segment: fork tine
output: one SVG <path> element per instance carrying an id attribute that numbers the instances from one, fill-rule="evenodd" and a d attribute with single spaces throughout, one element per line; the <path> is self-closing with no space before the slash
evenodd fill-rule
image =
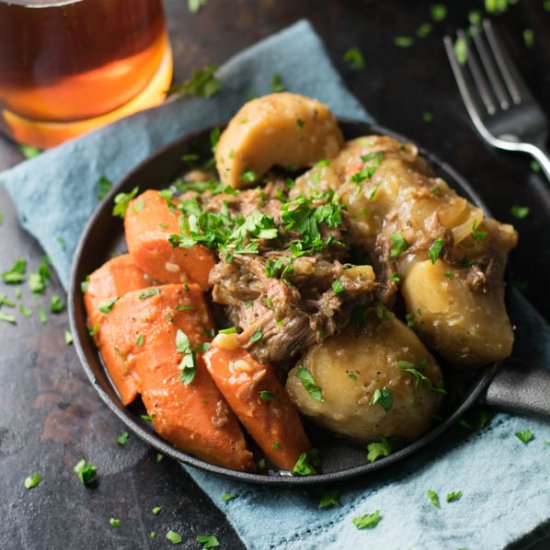
<path id="1" fill-rule="evenodd" d="M 496 110 L 486 79 L 483 75 L 476 58 L 470 49 L 466 62 L 470 70 L 471 74 L 483 103 L 489 114 L 494 114 Z M 464 31 L 458 29 L 457 34 L 460 40 L 467 41 Z"/>
<path id="2" fill-rule="evenodd" d="M 470 31 L 480 59 L 490 83 L 492 90 L 496 97 L 502 109 L 504 110 L 508 109 L 510 104 L 503 84 L 497 73 L 494 63 L 491 58 L 484 41 L 481 32 L 477 26 L 471 26 Z"/>
<path id="3" fill-rule="evenodd" d="M 527 87 L 515 68 L 514 64 L 498 38 L 489 19 L 484 19 L 482 23 L 490 46 L 494 57 L 496 61 L 511 97 L 515 104 L 519 104 L 522 100 L 530 95 Z"/>

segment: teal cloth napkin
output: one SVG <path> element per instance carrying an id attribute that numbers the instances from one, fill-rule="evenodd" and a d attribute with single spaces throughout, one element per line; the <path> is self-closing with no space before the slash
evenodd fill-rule
<path id="1" fill-rule="evenodd" d="M 387 549 L 501 549 L 537 530 L 538 538 L 542 537 L 550 515 L 550 423 L 498 413 L 487 429 L 472 435 L 458 429 L 445 435 L 428 449 L 377 474 L 339 485 L 340 507 L 318 510 L 318 500 L 324 488 L 303 490 L 258 487 L 232 481 L 188 467 L 187 471 L 227 516 L 248 549 L 382 548 Z M 131 117 L 52 150 L 0 174 L 17 207 L 22 225 L 41 242 L 66 287 L 72 256 L 84 224 L 97 206 L 97 181 L 102 174 L 116 181 L 157 148 L 190 130 L 227 120 L 250 95 L 268 94 L 272 75 L 278 72 L 290 91 L 311 95 L 328 104 L 336 114 L 368 121 L 371 117 L 343 85 L 319 39 L 307 21 L 301 21 L 232 58 L 218 73 L 224 84 L 221 93 L 210 100 L 194 99 L 169 103 Z M 518 293 L 513 294 L 512 315 L 518 328 L 518 354 L 550 366 L 550 331 L 544 321 Z M 357 530 L 351 519 L 379 509 L 383 519 L 375 529 Z M 528 427 L 536 438 L 525 446 L 513 434 Z M 435 508 L 426 496 L 428 488 L 439 492 L 442 507 Z M 450 504 L 444 501 L 448 492 L 462 490 L 463 498 Z M 222 502 L 223 492 L 239 495 L 234 501 Z"/>

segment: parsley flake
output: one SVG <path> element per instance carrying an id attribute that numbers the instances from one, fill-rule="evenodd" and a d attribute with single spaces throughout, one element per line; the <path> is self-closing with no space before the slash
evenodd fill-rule
<path id="1" fill-rule="evenodd" d="M 271 86 L 271 91 L 274 93 L 280 93 L 286 91 L 286 87 L 284 85 L 282 81 L 282 78 L 280 74 L 274 74 L 272 75 Z"/>
<path id="2" fill-rule="evenodd" d="M 438 508 L 440 507 L 440 503 L 438 494 L 434 491 L 430 489 L 430 490 L 427 491 L 427 495 L 434 507 Z"/>
<path id="3" fill-rule="evenodd" d="M 216 536 L 212 535 L 197 535 L 196 538 L 197 542 L 202 545 L 202 550 L 208 550 L 212 548 L 219 547 L 220 545 L 218 540 Z"/>
<path id="4" fill-rule="evenodd" d="M 434 21 L 439 22 L 443 21 L 446 17 L 447 15 L 447 9 L 445 5 L 441 4 L 434 4 L 430 7 L 431 15 Z"/>
<path id="5" fill-rule="evenodd" d="M 97 183 L 97 193 L 96 195 L 98 200 L 101 200 L 109 193 L 113 186 L 113 183 L 109 179 L 104 176 L 100 176 L 100 177 Z"/>
<path id="6" fill-rule="evenodd" d="M 528 216 L 530 212 L 530 208 L 525 206 L 513 205 L 512 205 L 510 209 L 510 214 L 515 217 L 519 219 L 523 219 L 527 217 Z"/>
<path id="7" fill-rule="evenodd" d="M 40 306 L 37 306 L 37 312 L 39 319 L 42 324 L 47 324 L 48 322 L 48 318 L 42 305 L 38 305 Z"/>
<path id="8" fill-rule="evenodd" d="M 109 524 L 114 528 L 119 528 L 121 524 L 121 520 L 120 519 L 111 517 L 109 520 Z"/>
<path id="9" fill-rule="evenodd" d="M 261 327 L 256 327 L 255 331 L 254 332 L 249 341 L 250 343 L 254 343 L 262 339 L 263 338 L 263 334 L 261 329 L 259 328 Z"/>
<path id="10" fill-rule="evenodd" d="M 398 367 L 404 372 L 412 376 L 415 380 L 415 387 L 418 387 L 419 383 L 422 382 L 432 391 L 442 393 L 446 393 L 441 381 L 434 386 L 432 382 L 424 373 L 427 367 L 426 361 L 422 360 L 415 364 L 409 361 L 403 360 L 398 360 L 397 363 Z"/>
<path id="11" fill-rule="evenodd" d="M 461 38 L 457 38 L 454 44 L 454 51 L 455 57 L 457 61 L 460 65 L 464 65 L 467 60 L 469 51 L 468 44 L 465 39 Z"/>
<path id="12" fill-rule="evenodd" d="M 363 70 L 365 66 L 364 59 L 363 55 L 359 48 L 355 47 L 351 47 L 345 51 L 343 55 L 343 61 L 345 62 L 349 69 L 356 71 Z"/>
<path id="13" fill-rule="evenodd" d="M 391 249 L 390 254 L 392 258 L 396 258 L 400 256 L 404 252 L 408 249 L 409 245 L 405 239 L 401 234 L 396 232 L 396 233 L 391 234 L 390 238 L 391 244 Z"/>
<path id="14" fill-rule="evenodd" d="M 478 220 L 473 220 L 472 223 L 472 237 L 476 240 L 480 241 L 485 239 L 487 237 L 488 233 L 485 231 L 478 230 L 477 228 L 479 224 Z"/>
<path id="15" fill-rule="evenodd" d="M 99 311 L 104 314 L 108 314 L 113 308 L 116 303 L 119 299 L 117 296 L 116 298 L 108 300 L 101 301 L 98 306 Z"/>
<path id="16" fill-rule="evenodd" d="M 17 320 L 16 320 L 15 316 L 8 314 L 3 311 L 0 310 L 0 321 L 2 321 L 11 324 L 17 324 Z"/>
<path id="17" fill-rule="evenodd" d="M 161 507 L 157 507 L 159 506 L 152 508 L 152 514 L 156 516 L 157 515 L 159 515 L 161 511 Z"/>
<path id="18" fill-rule="evenodd" d="M 534 439 L 534 435 L 530 429 L 527 429 L 520 432 L 516 432 L 515 435 L 523 444 L 527 444 Z"/>
<path id="19" fill-rule="evenodd" d="M 90 483 L 96 477 L 97 471 L 96 467 L 92 464 L 85 461 L 85 459 L 81 459 L 74 467 L 74 471 L 77 475 L 81 482 L 85 485 Z"/>
<path id="20" fill-rule="evenodd" d="M 247 169 L 241 175 L 241 181 L 247 183 L 252 183 L 258 180 L 258 176 L 257 175 L 253 170 Z"/>
<path id="21" fill-rule="evenodd" d="M 139 187 L 135 186 L 129 193 L 119 193 L 115 196 L 114 201 L 114 206 L 112 211 L 112 215 L 124 219 L 128 208 L 129 203 L 136 197 L 139 191 Z"/>
<path id="22" fill-rule="evenodd" d="M 20 150 L 26 159 L 30 159 L 35 157 L 41 154 L 42 150 L 37 147 L 29 145 L 25 145 L 23 144 L 21 145 L 20 146 Z"/>
<path id="23" fill-rule="evenodd" d="M 208 65 L 199 69 L 193 69 L 191 76 L 183 82 L 173 84 L 169 89 L 168 94 L 173 94 L 180 98 L 187 97 L 195 97 L 210 98 L 220 91 L 222 83 L 215 77 L 218 67 Z"/>
<path id="24" fill-rule="evenodd" d="M 35 473 L 30 476 L 24 479 L 24 487 L 28 490 L 33 488 L 37 486 L 42 481 L 42 477 L 39 473 Z"/>
<path id="25" fill-rule="evenodd" d="M 144 336 L 141 334 L 139 334 L 136 340 L 136 344 L 139 348 L 140 347 L 143 345 L 144 340 Z"/>
<path id="26" fill-rule="evenodd" d="M 318 504 L 318 509 L 322 509 L 340 506 L 339 495 L 338 491 L 334 490 L 326 493 L 321 497 Z"/>
<path id="27" fill-rule="evenodd" d="M 447 494 L 446 498 L 446 502 L 449 503 L 454 502 L 458 500 L 462 497 L 463 493 L 462 491 L 455 491 Z"/>
<path id="28" fill-rule="evenodd" d="M 64 332 L 64 338 L 65 344 L 69 346 L 73 344 L 74 340 L 71 332 L 66 330 Z"/>
<path id="29" fill-rule="evenodd" d="M 533 29 L 527 28 L 525 29 L 524 29 L 522 34 L 524 42 L 527 48 L 532 48 L 534 44 L 534 33 Z"/>
<path id="30" fill-rule="evenodd" d="M 393 397 L 391 389 L 387 387 L 383 387 L 382 389 L 378 388 L 375 390 L 369 402 L 369 406 L 373 406 L 378 403 L 386 412 L 390 411 L 393 405 Z"/>
<path id="31" fill-rule="evenodd" d="M 433 115 L 431 112 L 427 111 L 425 112 L 424 112 L 422 116 L 423 120 L 424 123 L 428 124 L 432 122 L 433 120 Z"/>
<path id="32" fill-rule="evenodd" d="M 237 498 L 238 498 L 238 496 L 237 494 L 229 493 L 223 493 L 221 496 L 222 501 L 224 502 L 228 502 Z"/>
<path id="33" fill-rule="evenodd" d="M 443 239 L 436 239 L 429 248 L 428 253 L 429 258 L 432 264 L 435 264 L 447 242 Z"/>
<path id="34" fill-rule="evenodd" d="M 368 462 L 373 462 L 380 458 L 389 456 L 392 451 L 391 446 L 389 442 L 386 438 L 382 438 L 378 441 L 372 442 L 367 445 L 367 458 Z"/>
<path id="35" fill-rule="evenodd" d="M 8 284 L 19 284 L 23 282 L 26 271 L 27 265 L 27 261 L 23 258 L 18 258 L 10 269 L 2 273 L 1 276 L 3 281 Z"/>
<path id="36" fill-rule="evenodd" d="M 428 36 L 431 33 L 432 29 L 432 25 L 429 23 L 423 23 L 417 28 L 416 33 L 419 38 L 424 38 Z"/>
<path id="37" fill-rule="evenodd" d="M 276 394 L 270 391 L 265 390 L 261 390 L 260 392 L 259 390 L 259 398 L 262 400 L 267 401 L 271 401 L 277 398 Z"/>
<path id="38" fill-rule="evenodd" d="M 332 289 L 335 293 L 336 294 L 340 294 L 344 292 L 345 290 L 344 286 L 341 281 L 337 279 L 332 282 Z"/>
<path id="39" fill-rule="evenodd" d="M 194 14 L 198 13 L 206 4 L 208 0 L 188 0 L 187 4 L 188 6 L 189 11 Z"/>
<path id="40" fill-rule="evenodd" d="M 414 39 L 408 36 L 399 36 L 395 37 L 393 42 L 395 46 L 402 48 L 406 48 L 411 47 L 414 43 Z"/>
<path id="41" fill-rule="evenodd" d="M 309 461 L 309 457 L 307 452 L 303 452 L 299 457 L 292 470 L 292 475 L 303 476 L 315 475 L 317 472 L 315 468 Z"/>
<path id="42" fill-rule="evenodd" d="M 143 300 L 153 296 L 160 295 L 161 291 L 159 288 L 149 288 L 143 292 L 138 295 L 138 300 Z"/>
<path id="43" fill-rule="evenodd" d="M 196 372 L 196 352 L 192 349 L 189 338 L 182 330 L 178 329 L 176 333 L 176 351 L 183 354 L 182 360 L 178 367 L 181 372 L 180 378 L 186 386 L 188 385 L 194 380 Z"/>
<path id="44" fill-rule="evenodd" d="M 171 530 L 169 530 L 166 534 L 166 539 L 167 539 L 173 544 L 181 544 L 182 540 L 183 540 L 181 535 L 175 531 Z"/>
<path id="45" fill-rule="evenodd" d="M 66 305 L 60 297 L 56 295 L 51 296 L 50 307 L 50 311 L 53 313 L 59 313 L 64 311 L 66 307 Z"/>
<path id="46" fill-rule="evenodd" d="M 352 520 L 357 529 L 361 530 L 366 529 L 371 529 L 376 527 L 382 519 L 382 517 L 380 514 L 380 510 L 376 510 L 375 512 L 358 517 L 354 518 Z"/>
<path id="47" fill-rule="evenodd" d="M 121 445 L 122 446 L 126 445 L 129 439 L 129 433 L 126 431 L 125 431 L 121 433 L 116 440 L 117 444 Z"/>
<path id="48" fill-rule="evenodd" d="M 391 282 L 398 283 L 400 282 L 400 278 L 398 274 L 399 273 L 394 273 L 389 277 L 389 281 Z"/>
<path id="49" fill-rule="evenodd" d="M 302 367 L 298 367 L 296 371 L 296 375 L 301 381 L 302 385 L 306 391 L 310 394 L 312 398 L 318 401 L 322 402 L 324 401 L 321 388 L 315 384 L 315 380 L 313 376 L 310 371 Z"/>

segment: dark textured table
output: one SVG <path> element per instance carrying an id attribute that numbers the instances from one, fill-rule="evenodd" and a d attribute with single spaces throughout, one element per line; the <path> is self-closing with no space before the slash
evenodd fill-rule
<path id="1" fill-rule="evenodd" d="M 86 379 L 72 348 L 64 343 L 64 332 L 68 327 L 67 314 L 49 315 L 49 322 L 42 325 L 35 312 L 29 320 L 19 316 L 18 325 L 0 324 L 0 549 L 11 549 L 138 548 L 171 547 L 164 534 L 171 528 L 185 537 L 181 548 L 198 548 L 196 534 L 217 534 L 223 548 L 240 549 L 243 545 L 220 513 L 176 463 L 167 459 L 157 462 L 157 454 L 131 436 L 124 448 L 115 442 L 124 427 L 103 405 Z M 522 240 L 512 256 L 514 278 L 543 315 L 550 320 L 550 303 L 546 286 L 550 269 L 550 205 L 539 191 L 547 184 L 541 175 L 531 172 L 528 158 L 496 152 L 483 145 L 471 127 L 459 98 L 440 42 L 444 32 L 466 24 L 469 10 L 483 6 L 481 1 L 448 2 L 448 15 L 427 38 L 419 39 L 408 49 L 394 46 L 394 36 L 413 35 L 420 24 L 430 20 L 429 1 L 405 1 L 211 0 L 198 15 L 189 14 L 184 0 L 165 1 L 174 50 L 176 79 L 186 78 L 194 67 L 222 63 L 232 54 L 300 18 L 310 17 L 347 84 L 381 124 L 411 137 L 444 158 L 470 180 L 499 219 L 516 222 Z M 546 113 L 550 116 L 550 13 L 543 10 L 542 1 L 524 0 L 494 20 Z M 0 189 L 0 210 L 6 218 L 0 228 L 0 272 L 9 267 L 17 256 L 25 256 L 35 271 L 42 253 L 38 245 L 18 227 L 13 207 L 4 190 Z M 98 482 L 88 488 L 81 485 L 71 469 L 81 457 L 92 458 L 99 471 Z M 18 147 L 0 137 L 0 168 L 6 168 L 22 160 Z M 359 46 L 365 57 L 364 71 L 350 71 L 341 58 L 350 46 Z M 51 295 L 64 292 L 54 277 L 46 294 L 35 301 L 25 284 L 22 302 L 34 310 L 39 303 L 48 304 Z M 512 203 L 530 207 L 532 213 L 524 220 L 513 220 L 509 214 Z M 43 483 L 31 490 L 24 489 L 23 480 L 34 472 L 42 473 Z M 529 50 L 522 40 L 522 30 L 533 28 L 536 42 Z M 109 517 L 122 519 L 118 530 L 109 525 Z M 1 285 L 0 290 L 13 298 L 15 288 Z M 431 123 L 422 122 L 426 110 L 434 115 Z M 157 517 L 150 512 L 155 505 L 163 508 Z M 158 532 L 157 540 L 150 540 L 150 531 Z M 527 547 L 524 540 L 515 547 Z"/>

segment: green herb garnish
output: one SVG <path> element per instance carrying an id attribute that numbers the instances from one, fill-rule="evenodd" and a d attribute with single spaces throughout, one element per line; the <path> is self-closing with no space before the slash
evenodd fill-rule
<path id="1" fill-rule="evenodd" d="M 173 84 L 168 91 L 169 95 L 173 94 L 180 98 L 187 97 L 196 97 L 209 98 L 218 93 L 221 88 L 221 81 L 215 77 L 218 67 L 208 65 L 200 69 L 193 69 L 191 77 L 183 82 Z"/>
<path id="2" fill-rule="evenodd" d="M 88 484 L 96 477 L 97 471 L 96 467 L 92 464 L 85 461 L 85 459 L 81 459 L 74 467 L 74 471 L 77 475 L 80 480 L 84 485 Z"/>
<path id="3" fill-rule="evenodd" d="M 219 547 L 219 542 L 216 536 L 212 535 L 197 535 L 196 538 L 197 542 L 202 545 L 202 550 L 208 550 L 212 548 Z"/>
<path id="4" fill-rule="evenodd" d="M 457 38 L 454 44 L 454 51 L 455 57 L 457 61 L 460 65 L 464 65 L 468 59 L 468 55 L 469 51 L 468 44 L 465 39 L 461 38 Z"/>
<path id="5" fill-rule="evenodd" d="M 109 520 L 109 524 L 114 528 L 119 528 L 121 524 L 121 520 L 120 519 L 111 517 Z"/>
<path id="6" fill-rule="evenodd" d="M 394 38 L 394 45 L 398 47 L 405 48 L 411 47 L 414 43 L 414 39 L 408 36 L 398 36 Z"/>
<path id="7" fill-rule="evenodd" d="M 301 380 L 302 385 L 307 392 L 316 400 L 322 402 L 324 401 L 321 388 L 315 384 L 315 380 L 310 371 L 302 367 L 298 367 L 296 373 L 297 377 Z"/>
<path id="8" fill-rule="evenodd" d="M 530 212 L 530 208 L 525 206 L 513 205 L 512 205 L 510 209 L 510 211 L 511 215 L 519 219 L 523 219 L 527 217 L 528 216 Z"/>
<path id="9" fill-rule="evenodd" d="M 434 21 L 438 22 L 442 21 L 446 18 L 447 14 L 447 9 L 445 5 L 441 4 L 434 4 L 430 7 L 431 15 Z"/>
<path id="10" fill-rule="evenodd" d="M 396 232 L 396 233 L 391 234 L 390 238 L 391 244 L 391 249 L 390 254 L 392 258 L 396 258 L 400 256 L 404 252 L 408 249 L 409 245 L 405 239 L 401 234 Z"/>
<path id="11" fill-rule="evenodd" d="M 66 305 L 60 297 L 56 295 L 51 296 L 50 305 L 50 311 L 53 313 L 59 313 L 65 310 L 66 306 Z"/>
<path id="12" fill-rule="evenodd" d="M 286 91 L 286 87 L 283 85 L 282 78 L 280 74 L 274 74 L 272 75 L 271 86 L 271 91 L 274 93 L 280 93 Z"/>
<path id="13" fill-rule="evenodd" d="M 115 196 L 114 201 L 114 206 L 112 211 L 112 215 L 124 219 L 128 208 L 129 203 L 136 197 L 139 191 L 139 187 L 136 186 L 130 193 L 119 193 Z"/>
<path id="14" fill-rule="evenodd" d="M 429 248 L 428 253 L 429 258 L 432 264 L 435 264 L 447 242 L 443 239 L 436 239 Z"/>
<path id="15" fill-rule="evenodd" d="M 229 493 L 223 493 L 221 496 L 222 501 L 224 502 L 228 502 L 234 499 L 238 498 L 238 496 L 237 494 Z"/>
<path id="16" fill-rule="evenodd" d="M 488 233 L 485 231 L 478 230 L 477 228 L 479 224 L 477 220 L 473 220 L 472 223 L 472 237 L 476 240 L 480 241 L 485 239 L 487 237 Z"/>
<path id="17" fill-rule="evenodd" d="M 183 540 L 181 535 L 173 530 L 169 530 L 166 534 L 166 539 L 167 539 L 174 544 L 180 544 Z"/>
<path id="18" fill-rule="evenodd" d="M 447 494 L 446 498 L 446 502 L 451 503 L 449 502 L 454 502 L 458 500 L 462 497 L 463 494 L 462 491 L 455 491 Z"/>
<path id="19" fill-rule="evenodd" d="M 516 432 L 515 435 L 522 443 L 527 444 L 534 439 L 534 435 L 530 429 L 527 429 L 520 432 Z"/>
<path id="20" fill-rule="evenodd" d="M 382 408 L 387 412 L 392 409 L 393 401 L 393 397 L 391 389 L 387 387 L 383 387 L 382 389 L 378 388 L 374 391 L 373 395 L 369 402 L 370 407 L 375 405 L 375 404 L 379 403 Z"/>
<path id="21" fill-rule="evenodd" d="M 149 298 L 153 296 L 160 295 L 161 291 L 159 288 L 149 288 L 143 292 L 138 295 L 138 300 L 143 300 Z"/>
<path id="22" fill-rule="evenodd" d="M 321 497 L 318 504 L 318 509 L 322 509 L 340 506 L 339 497 L 339 492 L 335 490 L 326 493 Z"/>
<path id="23" fill-rule="evenodd" d="M 430 489 L 430 490 L 427 491 L 427 495 L 430 500 L 434 506 L 434 507 L 438 508 L 440 507 L 440 503 L 438 494 L 434 491 Z"/>
<path id="24" fill-rule="evenodd" d="M 263 338 L 263 334 L 261 329 L 258 327 L 257 326 L 254 332 L 249 341 L 250 343 L 254 343 L 262 339 Z"/>
<path id="25" fill-rule="evenodd" d="M 337 279 L 332 282 L 332 290 L 337 294 L 343 293 L 345 290 L 344 286 L 341 281 Z"/>
<path id="26" fill-rule="evenodd" d="M 109 179 L 102 175 L 97 182 L 97 200 L 101 200 L 109 193 L 112 188 L 113 184 Z"/>
<path id="27" fill-rule="evenodd" d="M 117 296 L 116 298 L 108 300 L 101 301 L 98 306 L 99 311 L 104 314 L 108 314 L 113 308 L 116 303 L 119 299 Z"/>
<path id="28" fill-rule="evenodd" d="M 31 489 L 37 486 L 42 480 L 42 476 L 37 473 L 35 473 L 30 476 L 24 479 L 24 485 L 26 489 Z"/>
<path id="29" fill-rule="evenodd" d="M 380 514 L 380 510 L 376 510 L 374 513 L 366 514 L 362 516 L 354 518 L 352 520 L 357 529 L 371 529 L 376 527 L 382 519 L 382 517 Z"/>
<path id="30" fill-rule="evenodd" d="M 74 340 L 72 335 L 70 331 L 65 330 L 64 333 L 64 338 L 65 344 L 69 346 L 73 344 Z"/>
<path id="31" fill-rule="evenodd" d="M 125 431 L 121 433 L 116 440 L 117 443 L 122 446 L 126 445 L 129 439 L 129 433 L 126 431 Z"/>
<path id="32" fill-rule="evenodd" d="M 196 373 L 196 352 L 192 349 L 189 338 L 182 330 L 178 329 L 176 333 L 176 351 L 183 354 L 183 358 L 178 367 L 180 369 L 181 373 L 180 379 L 187 385 L 193 381 Z"/>
<path id="33" fill-rule="evenodd" d="M 389 456 L 392 451 L 391 446 L 389 442 L 386 438 L 382 438 L 378 441 L 372 442 L 367 445 L 367 458 L 368 462 L 373 462 L 380 458 Z"/>
<path id="34" fill-rule="evenodd" d="M 24 258 L 18 258 L 10 269 L 2 273 L 1 276 L 3 281 L 8 284 L 19 284 L 23 282 L 26 271 L 27 263 Z"/>
<path id="35" fill-rule="evenodd" d="M 365 68 L 364 58 L 362 52 L 356 47 L 351 47 L 345 51 L 343 55 L 343 60 L 346 64 L 351 70 L 359 71 Z"/>
<path id="36" fill-rule="evenodd" d="M 292 470 L 292 475 L 303 476 L 316 475 L 317 472 L 314 466 L 310 463 L 308 453 L 304 451 L 299 457 L 297 461 Z"/>
<path id="37" fill-rule="evenodd" d="M 260 392 L 259 390 L 259 398 L 262 400 L 267 401 L 271 401 L 277 398 L 276 394 L 270 391 L 265 390 L 261 390 Z"/>

